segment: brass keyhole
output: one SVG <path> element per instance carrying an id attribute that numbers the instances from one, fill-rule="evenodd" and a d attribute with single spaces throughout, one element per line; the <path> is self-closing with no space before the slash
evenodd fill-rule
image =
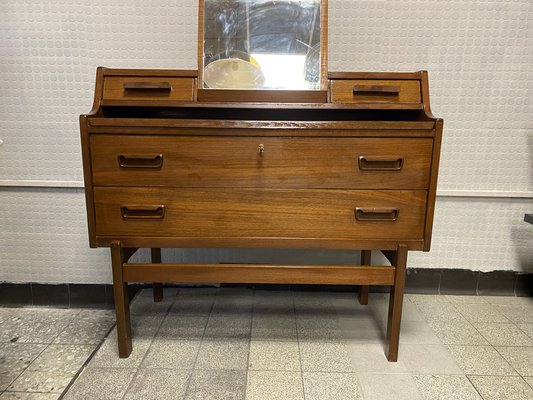
<path id="1" fill-rule="evenodd" d="M 259 144 L 258 147 L 258 152 L 260 156 L 262 156 L 264 152 L 265 148 L 264 150 L 264 146 L 263 144 Z"/>

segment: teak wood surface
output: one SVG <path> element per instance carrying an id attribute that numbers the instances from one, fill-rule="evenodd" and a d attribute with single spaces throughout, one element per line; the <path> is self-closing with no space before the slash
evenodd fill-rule
<path id="1" fill-rule="evenodd" d="M 359 302 L 367 305 L 369 284 L 391 286 L 387 332 L 387 359 L 397 361 L 407 252 L 430 249 L 443 122 L 431 114 L 427 73 L 371 73 L 337 72 L 329 74 L 327 94 L 319 103 L 300 101 L 289 104 L 283 95 L 250 101 L 218 99 L 215 103 L 199 100 L 197 71 L 108 69 L 98 68 L 94 102 L 91 112 L 80 117 L 80 125 L 90 246 L 111 248 L 119 353 L 122 358 L 130 355 L 132 338 L 127 291 L 127 282 L 154 282 L 154 301 L 162 299 L 162 283 L 173 282 L 350 284 L 360 285 Z M 361 265 L 349 266 L 226 264 L 170 264 L 162 262 L 161 247 L 236 247 L 345 249 L 361 250 Z M 130 256 L 141 247 L 151 248 L 152 263 L 129 263 Z M 371 250 L 381 250 L 391 262 L 391 266 L 371 266 Z"/>

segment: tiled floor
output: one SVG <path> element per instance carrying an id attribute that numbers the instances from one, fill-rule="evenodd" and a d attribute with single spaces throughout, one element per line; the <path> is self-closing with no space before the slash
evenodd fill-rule
<path id="1" fill-rule="evenodd" d="M 141 292 L 132 304 L 132 319 L 134 334 L 134 351 L 128 359 L 118 359 L 114 329 L 63 396 L 65 399 L 186 399 L 307 400 L 392 399 L 533 400 L 533 298 L 407 295 L 405 300 L 399 360 L 396 364 L 387 362 L 384 353 L 384 340 L 388 295 L 371 293 L 369 306 L 360 306 L 352 293 L 268 291 L 241 288 L 203 289 L 167 289 L 163 303 L 152 303 L 150 291 Z M 21 309 L 0 309 L 0 391 L 5 390 L 0 399 L 56 399 L 91 353 L 112 323 L 110 311 Z"/>

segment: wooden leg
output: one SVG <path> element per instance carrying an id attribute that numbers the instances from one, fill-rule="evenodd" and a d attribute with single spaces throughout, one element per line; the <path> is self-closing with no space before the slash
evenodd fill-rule
<path id="1" fill-rule="evenodd" d="M 153 285 L 153 298 L 154 302 L 161 302 L 163 298 L 163 288 L 162 283 L 158 283 L 154 282 Z M 159 248 L 151 248 L 151 259 L 152 263 L 161 263 L 161 249 Z"/>
<path id="2" fill-rule="evenodd" d="M 114 297 L 116 316 L 116 321 L 118 340 L 119 358 L 127 358 L 130 354 L 132 350 L 132 343 L 131 328 L 129 304 L 129 300 L 127 287 L 127 283 L 123 281 L 122 266 L 124 258 L 123 250 L 120 242 L 111 242 L 111 252 L 113 279 Z"/>
<path id="3" fill-rule="evenodd" d="M 396 362 L 398 357 L 399 340 L 403 299 L 404 292 L 407 257 L 408 251 L 406 245 L 399 245 L 396 252 L 395 263 L 395 275 L 394 286 L 391 287 L 390 293 L 388 319 L 387 330 L 387 338 L 388 342 L 387 359 L 391 362 Z"/>
<path id="4" fill-rule="evenodd" d="M 368 285 L 361 285 L 359 288 L 359 294 L 358 298 L 361 305 L 368 305 L 368 301 L 369 287 Z M 361 250 L 361 265 L 370 265 L 371 263 L 371 250 Z"/>

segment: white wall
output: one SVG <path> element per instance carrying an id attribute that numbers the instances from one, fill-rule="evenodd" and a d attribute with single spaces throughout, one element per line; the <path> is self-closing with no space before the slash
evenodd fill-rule
<path id="1" fill-rule="evenodd" d="M 501 269 L 533 272 L 533 226 L 523 223 L 523 213 L 533 211 L 533 67 L 533 2 L 529 0 L 386 1 L 330 0 L 329 69 L 333 71 L 413 71 L 423 69 L 429 70 L 433 112 L 445 120 L 439 187 L 432 248 L 431 253 L 412 253 L 409 266 L 424 268 L 467 268 L 484 271 Z M 196 68 L 197 0 L 103 1 L 56 0 L 47 2 L 4 0 L 0 21 L 0 137 L 4 142 L 0 147 L 0 281 L 101 283 L 110 281 L 107 249 L 89 249 L 87 240 L 78 126 L 78 114 L 89 111 L 92 101 L 95 69 L 99 64 L 111 67 Z M 351 253 L 301 252 L 258 252 L 177 250 L 165 253 L 165 257 L 221 261 L 267 257 L 352 262 Z"/>

